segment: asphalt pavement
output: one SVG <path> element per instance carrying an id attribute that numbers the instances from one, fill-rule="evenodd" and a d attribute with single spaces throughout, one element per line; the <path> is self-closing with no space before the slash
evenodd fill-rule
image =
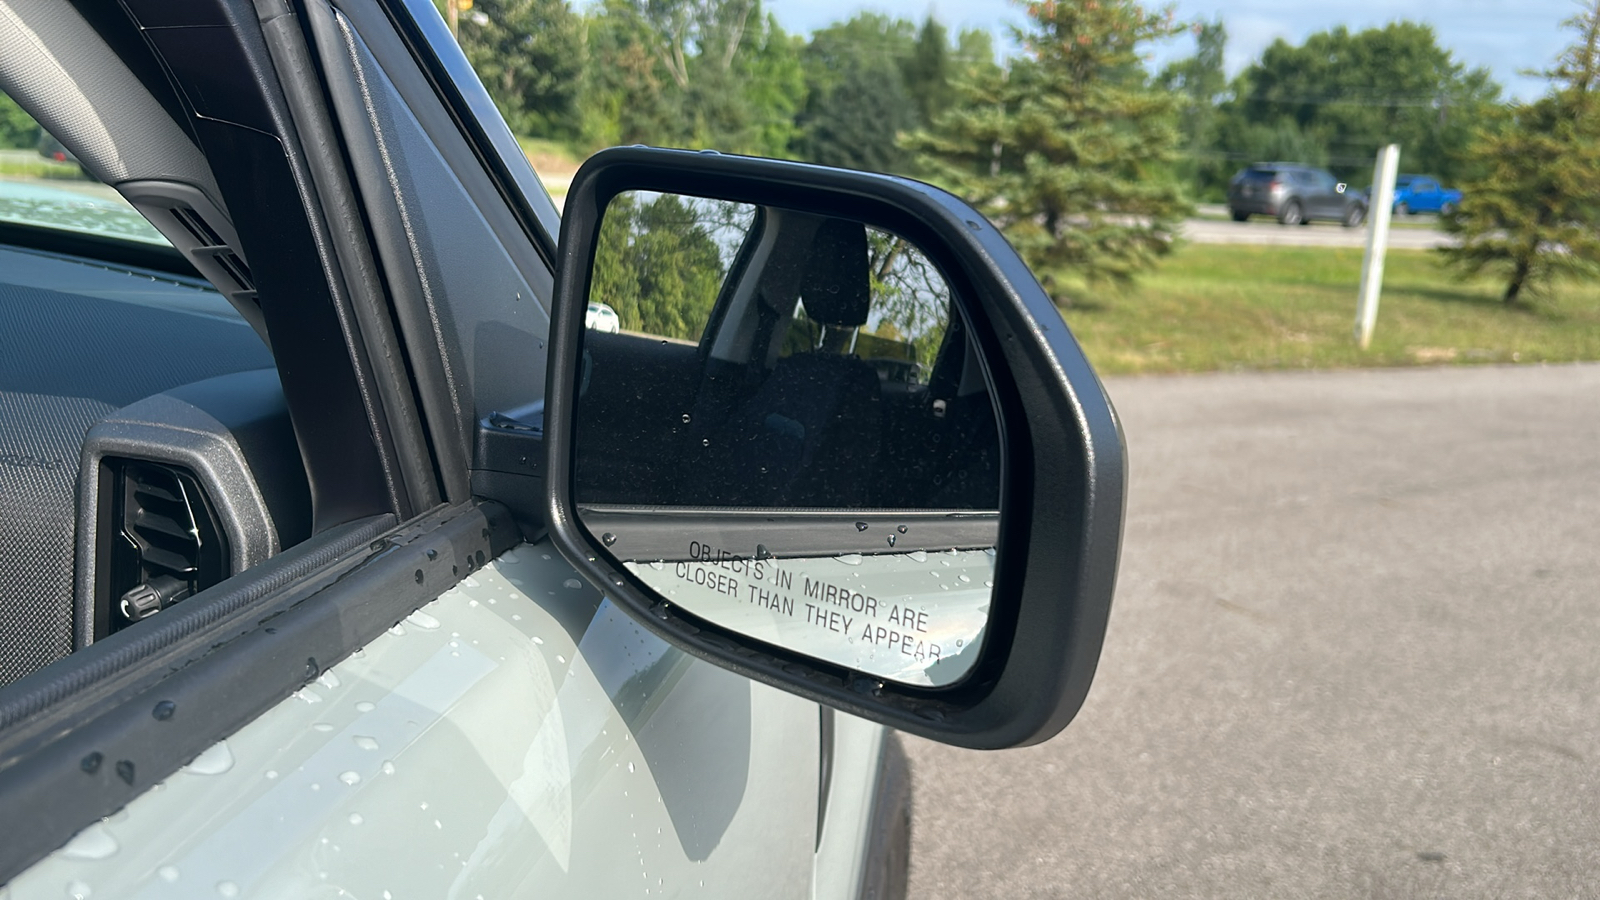
<path id="1" fill-rule="evenodd" d="M 1267 217 L 1255 217 L 1242 223 L 1226 220 L 1195 218 L 1184 221 L 1182 235 L 1191 242 L 1202 244 L 1245 244 L 1283 246 L 1365 247 L 1367 227 L 1348 229 L 1337 223 L 1321 221 L 1299 226 L 1284 226 Z M 1390 249 L 1429 249 L 1454 243 L 1449 236 L 1430 227 L 1432 217 L 1400 218 L 1390 229 L 1387 245 Z"/>
<path id="2" fill-rule="evenodd" d="M 1079 718 L 1060 736 L 1036 748 L 979 754 L 908 738 L 915 789 L 912 898 L 1454 897 L 1588 897 L 1600 889 L 1600 366 L 1457 368 L 1113 379 L 1107 386 L 1124 420 L 1132 468 L 1126 539 L 1116 602 L 1096 682 Z"/>

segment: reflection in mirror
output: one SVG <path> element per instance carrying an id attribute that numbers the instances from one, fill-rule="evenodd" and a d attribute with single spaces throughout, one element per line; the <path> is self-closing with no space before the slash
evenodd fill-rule
<path id="1" fill-rule="evenodd" d="M 667 602 L 739 634 L 878 678 L 922 686 L 948 686 L 968 674 L 988 623 L 999 515 L 1001 443 L 985 371 L 948 284 L 929 257 L 902 237 L 848 220 L 696 197 L 630 192 L 617 196 L 606 208 L 593 267 L 574 427 L 574 488 L 582 525 L 613 557 Z"/>

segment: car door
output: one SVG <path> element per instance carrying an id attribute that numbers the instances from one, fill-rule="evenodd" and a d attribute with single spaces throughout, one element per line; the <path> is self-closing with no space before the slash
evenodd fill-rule
<path id="1" fill-rule="evenodd" d="M 814 704 L 695 660 L 633 624 L 572 570 L 514 510 L 472 499 L 483 490 L 510 497 L 526 463 L 494 457 L 495 425 L 540 402 L 556 212 L 430 4 L 313 3 L 258 28 L 248 5 L 222 2 L 175 19 L 156 4 L 131 4 L 127 12 L 192 102 L 205 103 L 213 78 L 282 71 L 285 79 L 252 87 L 268 103 L 249 127 L 284 143 L 304 182 L 223 182 L 237 217 L 249 209 L 239 188 L 272 203 L 302 204 L 327 222 L 321 259 L 338 264 L 350 347 L 369 377 L 359 429 L 384 432 L 390 514 L 292 557 L 296 582 L 321 581 L 316 603 L 288 602 L 193 660 L 190 695 L 129 663 L 143 690 L 88 689 L 105 713 L 79 716 L 56 742 L 74 745 L 81 794 L 40 825 L 37 844 L 75 820 L 78 837 L 9 880 L 10 896 L 315 896 L 648 896 L 699 891 L 726 896 L 807 897 L 816 870 L 858 875 L 883 729 L 832 723 Z M 53 783 L 11 767 L 0 798 L 12 810 Z M 832 808 L 835 834 L 823 840 L 823 767 L 858 796 Z M 202 122 L 199 146 L 213 154 L 250 135 Z M 150 723 L 174 723 L 160 752 L 110 748 L 148 744 Z M 213 607 L 203 597 L 156 621 L 176 626 Z M 111 725 L 114 709 L 143 704 L 147 688 L 155 714 Z M 81 669 L 127 643 L 110 639 L 67 662 Z M 292 363 L 288 340 L 274 340 L 281 370 Z M 320 142 L 320 153 L 296 156 L 295 139 Z M 7 862 L 12 875 L 29 842 L 16 841 Z M 408 614 L 406 595 L 438 597 Z M 843 732 L 851 754 L 836 758 L 832 741 Z M 385 580 L 402 556 L 405 578 Z"/>
<path id="2" fill-rule="evenodd" d="M 1409 204 L 1412 210 L 1419 212 L 1439 212 L 1442 202 L 1442 193 L 1438 182 L 1428 178 L 1418 178 L 1413 182 Z"/>

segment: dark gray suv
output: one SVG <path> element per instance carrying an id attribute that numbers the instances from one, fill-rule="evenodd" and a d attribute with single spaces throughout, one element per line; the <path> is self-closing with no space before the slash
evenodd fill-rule
<path id="1" fill-rule="evenodd" d="M 1257 163 L 1241 171 L 1231 179 L 1228 192 L 1228 207 L 1234 222 L 1244 222 L 1253 214 L 1273 215 L 1283 225 L 1308 224 L 1314 219 L 1334 220 L 1349 228 L 1358 227 L 1364 222 L 1367 210 L 1365 198 L 1324 169 L 1289 163 Z"/>

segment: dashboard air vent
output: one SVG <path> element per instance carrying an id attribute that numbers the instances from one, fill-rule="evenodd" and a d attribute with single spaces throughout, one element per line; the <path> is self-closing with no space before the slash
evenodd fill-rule
<path id="1" fill-rule="evenodd" d="M 104 589 L 99 592 L 105 614 L 106 632 L 115 632 L 222 580 L 229 575 L 229 557 L 224 532 L 207 498 L 192 475 L 179 467 L 126 459 L 105 459 L 101 483 L 109 489 L 109 504 L 103 507 L 101 541 L 108 542 Z"/>

